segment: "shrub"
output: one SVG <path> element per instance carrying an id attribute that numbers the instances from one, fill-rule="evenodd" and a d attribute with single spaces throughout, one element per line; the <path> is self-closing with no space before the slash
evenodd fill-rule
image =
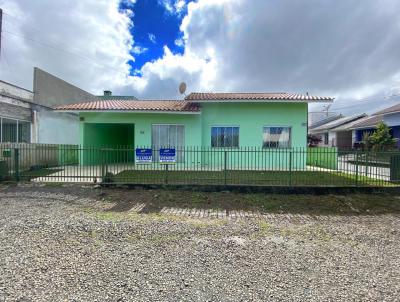
<path id="1" fill-rule="evenodd" d="M 315 135 L 309 134 L 308 133 L 307 139 L 309 148 L 310 147 L 314 147 L 318 146 L 318 144 L 323 140 L 319 137 Z"/>
<path id="2" fill-rule="evenodd" d="M 109 172 L 107 172 L 104 177 L 103 180 L 104 183 L 110 183 L 114 182 L 115 176 L 113 173 Z"/>
<path id="3" fill-rule="evenodd" d="M 366 132 L 363 136 L 363 141 L 367 150 L 379 151 L 383 151 L 394 148 L 397 140 L 390 135 L 390 130 L 388 126 L 382 122 L 381 122 L 377 125 L 377 129 L 374 132 L 370 134 Z"/>

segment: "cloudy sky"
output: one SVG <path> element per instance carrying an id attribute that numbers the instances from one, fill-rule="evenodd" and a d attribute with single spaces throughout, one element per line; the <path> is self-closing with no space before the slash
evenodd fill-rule
<path id="1" fill-rule="evenodd" d="M 37 66 L 93 93 L 100 94 L 108 88 L 115 94 L 134 95 L 141 98 L 179 98 L 178 89 L 179 82 L 186 81 L 189 91 L 236 91 L 295 92 L 336 97 L 332 110 L 345 113 L 372 112 L 400 101 L 400 0 L 296 0 L 199 0 L 195 1 L 177 0 L 0 0 L 0 6 L 4 11 L 2 48 L 0 64 L 0 79 L 32 89 L 32 66 Z"/>

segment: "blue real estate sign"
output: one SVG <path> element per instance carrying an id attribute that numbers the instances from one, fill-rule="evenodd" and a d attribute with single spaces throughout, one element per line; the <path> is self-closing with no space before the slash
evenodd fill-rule
<path id="1" fill-rule="evenodd" d="M 175 163 L 176 161 L 176 150 L 173 148 L 160 148 L 159 155 L 159 159 L 160 163 Z"/>
<path id="2" fill-rule="evenodd" d="M 136 151 L 136 163 L 151 163 L 152 161 L 152 149 L 145 149 L 137 148 Z"/>

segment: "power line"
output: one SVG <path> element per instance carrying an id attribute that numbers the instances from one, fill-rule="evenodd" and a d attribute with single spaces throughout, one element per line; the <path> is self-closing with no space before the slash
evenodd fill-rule
<path id="1" fill-rule="evenodd" d="M 2 42 L 2 25 L 3 15 L 3 11 L 0 7 L 0 60 L 1 58 Z"/>
<path id="2" fill-rule="evenodd" d="M 62 52 L 69 55 L 77 57 L 81 59 L 92 63 L 99 67 L 104 68 L 110 69 L 122 74 L 125 76 L 128 74 L 116 68 L 111 66 L 107 66 L 103 64 L 98 63 L 96 60 L 71 51 L 63 49 L 45 42 L 40 41 L 29 37 L 23 34 L 19 34 L 5 30 L 1 32 L 14 36 L 19 37 L 38 44 L 44 47 L 50 48 L 56 51 Z"/>
<path id="3" fill-rule="evenodd" d="M 52 41 L 53 43 L 44 42 L 40 40 L 31 38 L 24 34 L 19 34 L 5 30 L 2 31 L 8 34 L 19 37 L 38 44 L 44 47 L 47 47 L 57 51 L 62 52 L 69 55 L 74 56 L 92 63 L 99 67 L 108 69 L 113 70 L 124 75 L 125 76 L 129 75 L 128 74 L 114 67 L 105 65 L 98 62 L 94 59 L 72 51 L 68 50 L 65 50 L 66 46 L 59 43 L 55 43 Z M 22 18 L 11 15 L 8 13 L 4 12 L 4 14 L 18 20 L 23 20 Z M 35 28 L 39 30 L 37 31 L 32 31 L 38 33 L 43 33 L 42 29 Z M 32 28 L 32 26 L 29 27 Z"/>
<path id="4" fill-rule="evenodd" d="M 17 82 L 19 82 L 15 80 L 17 80 L 17 78 L 13 72 L 8 62 L 6 54 L 5 49 L 3 49 L 2 54 L 2 60 L 3 58 L 2 62 L 4 62 L 7 69 L 10 75 L 16 83 Z"/>
<path id="5" fill-rule="evenodd" d="M 353 102 L 359 103 L 357 104 L 353 104 L 348 106 L 336 107 L 332 108 L 332 110 L 336 110 L 335 111 L 340 109 L 344 109 L 356 107 L 361 105 L 363 104 L 359 104 L 360 102 L 365 103 L 366 103 L 365 100 L 373 100 L 369 103 L 374 103 L 379 101 L 380 103 L 382 100 L 382 96 L 381 98 L 377 97 L 370 97 L 368 98 L 360 99 Z M 383 97 L 383 99 L 388 99 L 393 97 L 400 96 L 400 92 L 399 94 L 394 94 L 387 96 Z M 377 98 L 379 99 L 376 99 Z"/>

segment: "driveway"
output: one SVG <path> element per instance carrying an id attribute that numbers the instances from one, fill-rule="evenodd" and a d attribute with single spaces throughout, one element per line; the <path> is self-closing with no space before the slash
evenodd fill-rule
<path id="1" fill-rule="evenodd" d="M 354 154 L 347 154 L 349 155 L 338 156 L 338 170 L 344 172 L 354 174 L 358 173 L 360 176 L 364 176 L 369 177 L 374 179 L 378 179 L 388 181 L 390 180 L 390 168 L 381 167 L 373 166 L 358 165 L 358 169 L 355 164 L 351 163 L 355 161 L 356 159 Z"/>
<path id="2" fill-rule="evenodd" d="M 231 195 L 225 192 L 212 195 L 192 193 L 191 201 L 181 201 L 194 207 L 189 211 L 179 204 L 166 203 L 177 197 L 168 191 L 126 191 L 120 201 L 113 197 L 113 190 L 108 191 L 79 186 L 50 187 L 29 184 L 16 187 L 0 187 L 0 301 L 396 301 L 400 295 L 400 216 L 385 210 L 379 215 L 357 215 L 290 213 L 280 212 L 278 207 L 270 213 L 251 208 L 245 208 L 242 215 L 232 215 L 234 204 L 228 209 L 217 207 L 212 210 L 204 208 L 212 198 L 231 200 L 247 199 L 250 206 L 260 195 Z M 357 213 L 351 197 L 338 196 L 336 200 L 341 200 Z M 161 198 L 159 205 L 153 203 Z M 281 198 L 276 195 L 267 198 Z"/>

